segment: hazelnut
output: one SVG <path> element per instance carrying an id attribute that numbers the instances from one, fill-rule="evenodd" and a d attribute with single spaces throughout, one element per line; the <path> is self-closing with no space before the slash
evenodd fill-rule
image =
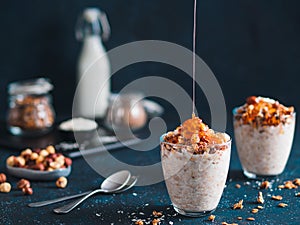
<path id="1" fill-rule="evenodd" d="M 39 155 L 37 159 L 35 160 L 36 164 L 43 163 L 44 159 L 44 157 L 40 155 Z"/>
<path id="2" fill-rule="evenodd" d="M 65 163 L 66 167 L 68 167 L 72 165 L 72 160 L 69 158 L 65 157 Z"/>
<path id="3" fill-rule="evenodd" d="M 23 195 L 32 195 L 33 193 L 33 189 L 29 187 L 25 187 L 21 189 L 23 190 L 21 191 L 25 194 Z"/>
<path id="4" fill-rule="evenodd" d="M 32 150 L 28 148 L 29 149 L 26 149 L 21 152 L 21 156 L 23 156 L 23 157 L 27 155 L 31 155 L 32 154 Z"/>
<path id="5" fill-rule="evenodd" d="M 13 168 L 15 160 L 15 156 L 11 156 L 7 158 L 6 163 L 8 166 L 12 166 Z"/>
<path id="6" fill-rule="evenodd" d="M 65 158 L 62 154 L 60 157 L 59 155 L 56 159 L 55 157 L 55 162 L 60 163 L 58 164 L 63 165 L 65 162 Z"/>
<path id="7" fill-rule="evenodd" d="M 60 166 L 64 165 L 57 162 L 51 162 L 50 165 L 50 167 L 54 169 L 58 169 L 62 167 Z"/>
<path id="8" fill-rule="evenodd" d="M 59 177 L 56 182 L 56 186 L 59 188 L 65 188 L 66 187 L 68 182 L 67 179 L 68 178 L 63 177 Z"/>
<path id="9" fill-rule="evenodd" d="M 4 173 L 0 173 L 0 183 L 2 183 L 6 182 L 6 175 Z"/>
<path id="10" fill-rule="evenodd" d="M 35 160 L 39 157 L 38 153 L 34 152 L 33 152 L 30 157 L 30 160 Z"/>
<path id="11" fill-rule="evenodd" d="M 29 181 L 25 179 L 21 179 L 17 184 L 17 188 L 20 189 L 26 188 L 30 187 L 30 182 Z"/>
<path id="12" fill-rule="evenodd" d="M 45 169 L 45 167 L 43 163 L 37 163 L 39 164 L 32 165 L 30 168 L 34 170 L 44 171 Z"/>
<path id="13" fill-rule="evenodd" d="M 41 156 L 45 157 L 49 155 L 49 152 L 46 150 L 45 149 L 41 150 L 42 151 L 38 154 Z"/>
<path id="14" fill-rule="evenodd" d="M 17 156 L 19 157 L 15 157 L 14 160 L 14 166 L 18 167 L 22 167 L 25 166 L 26 161 L 25 160 L 22 156 Z"/>
<path id="15" fill-rule="evenodd" d="M 6 182 L 5 182 L 1 184 L 0 185 L 0 192 L 2 192 L 7 193 L 11 191 L 11 187 L 10 183 Z"/>
<path id="16" fill-rule="evenodd" d="M 46 149 L 49 154 L 54 154 L 55 152 L 55 148 L 51 145 L 49 145 L 49 147 L 48 145 Z"/>

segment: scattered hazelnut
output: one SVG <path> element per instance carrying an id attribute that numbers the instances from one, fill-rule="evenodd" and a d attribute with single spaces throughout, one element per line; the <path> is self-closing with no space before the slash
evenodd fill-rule
<path id="1" fill-rule="evenodd" d="M 254 208 L 250 211 L 254 214 L 256 214 L 259 210 L 256 208 Z"/>
<path id="2" fill-rule="evenodd" d="M 23 195 L 32 195 L 33 193 L 33 189 L 29 187 L 25 187 L 21 189 L 23 190 L 21 191 L 25 194 Z"/>
<path id="3" fill-rule="evenodd" d="M 162 212 L 158 212 L 155 210 L 152 212 L 153 216 L 157 217 L 161 217 L 162 216 Z"/>
<path id="4" fill-rule="evenodd" d="M 255 218 L 252 217 L 248 217 L 247 220 L 250 221 L 255 221 Z"/>
<path id="5" fill-rule="evenodd" d="M 63 177 L 59 177 L 56 182 L 56 186 L 59 188 L 65 188 L 66 187 L 68 182 L 67 179 L 68 178 Z"/>
<path id="6" fill-rule="evenodd" d="M 239 189 L 240 187 L 241 189 L 241 185 L 240 184 L 236 184 L 235 187 Z"/>
<path id="7" fill-rule="evenodd" d="M 237 217 L 238 220 L 242 220 L 242 217 L 238 216 L 240 217 Z"/>
<path id="8" fill-rule="evenodd" d="M 30 187 L 30 182 L 29 181 L 25 179 L 21 179 L 17 184 L 17 188 L 20 189 L 27 188 L 25 187 Z"/>
<path id="9" fill-rule="evenodd" d="M 7 193 L 11 191 L 11 187 L 10 183 L 6 182 L 2 183 L 0 185 L 0 192 Z"/>
<path id="10" fill-rule="evenodd" d="M 2 183 L 6 182 L 6 175 L 4 173 L 0 173 L 0 183 Z"/>

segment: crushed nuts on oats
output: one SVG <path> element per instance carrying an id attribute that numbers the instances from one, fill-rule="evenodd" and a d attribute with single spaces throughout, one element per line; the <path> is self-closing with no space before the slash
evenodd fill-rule
<path id="1" fill-rule="evenodd" d="M 239 189 L 240 187 L 241 189 L 241 185 L 240 184 L 236 184 L 235 187 Z"/>
<path id="2" fill-rule="evenodd" d="M 255 218 L 252 217 L 248 217 L 247 220 L 250 221 L 255 221 Z"/>

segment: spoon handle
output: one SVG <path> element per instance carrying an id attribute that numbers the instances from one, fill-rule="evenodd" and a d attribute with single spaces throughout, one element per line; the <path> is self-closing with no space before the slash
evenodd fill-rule
<path id="1" fill-rule="evenodd" d="M 37 202 L 31 203 L 27 205 L 30 207 L 39 207 L 44 206 L 55 203 L 71 199 L 83 196 L 88 194 L 93 191 L 89 191 L 85 192 L 69 196 L 67 196 L 63 197 L 50 200 L 48 200 Z"/>
<path id="2" fill-rule="evenodd" d="M 91 196 L 97 193 L 102 192 L 104 191 L 102 189 L 98 189 L 96 190 L 95 190 L 89 193 L 81 198 L 70 203 L 61 207 L 57 208 L 53 210 L 56 213 L 61 214 L 65 214 L 69 212 L 85 200 Z"/>

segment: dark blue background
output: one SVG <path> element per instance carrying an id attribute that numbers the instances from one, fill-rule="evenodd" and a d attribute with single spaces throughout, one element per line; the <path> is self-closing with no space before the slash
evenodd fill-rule
<path id="1" fill-rule="evenodd" d="M 9 82 L 16 80 L 39 76 L 45 76 L 50 77 L 55 85 L 54 98 L 56 109 L 58 116 L 70 116 L 73 94 L 75 90 L 76 64 L 81 45 L 74 37 L 74 28 L 78 15 L 85 7 L 92 6 L 98 7 L 107 12 L 112 29 L 112 35 L 110 39 L 105 45 L 108 50 L 125 43 L 140 40 L 155 39 L 173 42 L 192 49 L 192 28 L 193 1 L 165 0 L 108 0 L 85 0 L 19 1 L 2 1 L 0 9 L 0 26 L 1 30 L 0 41 L 0 73 L 1 77 L 0 90 L 0 115 L 4 118 L 6 107 L 6 87 Z M 254 94 L 274 97 L 289 105 L 295 105 L 297 109 L 300 104 L 298 100 L 300 63 L 300 16 L 299 12 L 300 2 L 296 0 L 282 1 L 277 0 L 273 1 L 250 0 L 244 1 L 222 1 L 209 0 L 198 2 L 198 13 L 197 52 L 211 68 L 215 74 L 223 90 L 229 113 L 233 107 L 242 103 L 246 96 Z M 166 66 L 155 63 L 149 64 L 133 65 L 119 72 L 112 82 L 113 91 L 118 91 L 126 84 L 134 79 L 146 75 L 158 75 L 170 77 L 189 91 L 191 87 L 191 83 L 186 74 Z M 198 110 L 207 111 L 207 104 L 198 88 Z"/>
<path id="2" fill-rule="evenodd" d="M 174 42 L 192 50 L 193 0 L 98 0 L 82 0 L 20 1 L 1 1 L 0 14 L 0 77 L 0 117 L 4 120 L 7 104 L 6 87 L 9 82 L 21 79 L 42 76 L 50 77 L 55 86 L 54 96 L 55 108 L 59 118 L 70 117 L 76 77 L 76 64 L 81 45 L 74 37 L 74 28 L 79 13 L 87 6 L 96 6 L 107 12 L 112 29 L 112 36 L 105 45 L 108 50 L 129 42 L 148 39 L 155 39 Z M 273 97 L 288 105 L 294 105 L 297 110 L 300 106 L 299 96 L 300 46 L 300 0 L 252 0 L 234 1 L 198 0 L 198 11 L 197 53 L 209 66 L 216 76 L 224 93 L 228 114 L 234 106 L 241 105 L 248 95 L 260 95 Z M 99 196 L 83 204 L 80 208 L 65 216 L 57 216 L 52 213 L 53 205 L 41 209 L 28 209 L 27 203 L 75 193 L 97 187 L 102 180 L 86 163 L 82 158 L 75 161 L 68 188 L 64 190 L 57 190 L 51 182 L 33 182 L 35 195 L 25 197 L 15 189 L 7 195 L 1 193 L 1 204 L 0 222 L 7 224 L 12 224 L 28 222 L 50 224 L 58 223 L 71 224 L 77 223 L 88 224 L 109 224 L 113 221 L 117 224 L 129 224 L 131 220 L 126 213 L 143 211 L 148 215 L 154 210 L 162 210 L 166 214 L 175 212 L 170 208 L 170 202 L 163 183 L 147 187 L 138 187 L 114 198 L 110 196 Z M 255 181 L 251 181 L 251 186 L 244 186 L 240 189 L 233 188 L 236 183 L 244 184 L 246 180 L 241 173 L 241 169 L 234 146 L 229 177 L 234 180 L 228 182 L 222 200 L 216 213 L 218 221 L 237 222 L 236 216 L 248 217 L 253 206 L 257 192 Z M 120 71 L 112 82 L 113 91 L 118 91 L 129 82 L 145 75 L 159 75 L 173 79 L 191 93 L 191 80 L 182 72 L 168 66 L 155 63 L 146 63 L 131 66 Z M 273 202 L 268 198 L 266 209 L 255 216 L 257 220 L 248 224 L 296 224 L 299 219 L 299 199 L 293 196 L 295 191 L 283 190 L 273 194 L 282 194 L 291 207 L 281 209 L 276 207 L 277 202 Z M 299 139 L 296 134 L 294 147 L 286 170 L 278 179 L 276 185 L 286 180 L 299 176 Z M 201 117 L 209 120 L 207 103 L 198 87 L 197 107 Z M 194 220 L 179 216 L 173 217 L 167 216 L 167 221 L 173 221 L 177 224 L 198 224 L 207 223 L 206 218 Z M 137 164 L 145 162 L 145 157 L 131 153 L 125 150 L 125 154 L 121 151 L 116 153 L 116 157 L 135 160 Z M 246 210 L 239 212 L 231 210 L 232 204 L 242 198 L 246 198 Z M 17 153 L 4 148 L 1 156 L 0 171 L 4 171 L 4 158 Z M 156 162 L 159 158 L 159 148 L 149 153 L 149 162 Z M 177 124 L 170 115 L 165 115 L 169 124 Z M 230 115 L 228 121 L 228 132 L 232 135 Z M 9 176 L 9 180 L 15 187 L 17 179 Z M 145 208 L 144 203 L 150 203 L 150 208 Z M 122 215 L 117 210 L 124 210 L 126 214 Z M 102 213 L 98 218 L 95 213 Z M 137 197 L 132 196 L 135 191 Z M 249 198 L 244 197 L 245 192 Z"/>

